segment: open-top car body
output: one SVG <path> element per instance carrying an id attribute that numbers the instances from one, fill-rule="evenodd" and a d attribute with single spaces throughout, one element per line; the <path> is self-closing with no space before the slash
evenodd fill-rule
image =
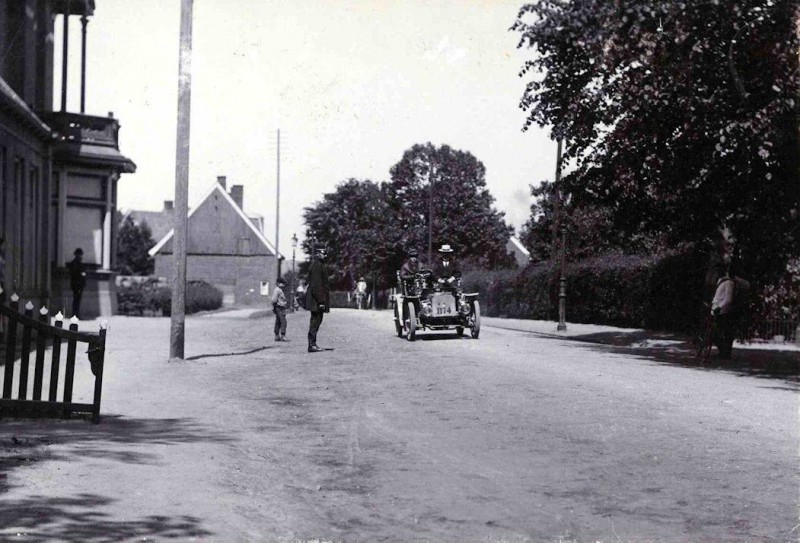
<path id="1" fill-rule="evenodd" d="M 479 293 L 464 293 L 461 288 L 460 279 L 455 279 L 450 283 L 432 281 L 432 272 L 428 270 L 419 270 L 411 280 L 402 280 L 398 272 L 398 288 L 394 300 L 394 318 L 397 337 L 404 337 L 410 341 L 414 341 L 419 330 L 454 330 L 459 336 L 463 335 L 465 329 L 470 329 L 471 338 L 478 339 L 480 331 L 480 305 L 477 299 Z"/>

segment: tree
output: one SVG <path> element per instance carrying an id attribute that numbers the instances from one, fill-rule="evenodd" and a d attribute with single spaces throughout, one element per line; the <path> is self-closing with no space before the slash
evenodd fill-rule
<path id="1" fill-rule="evenodd" d="M 800 105 L 797 25 L 800 15 L 795 0 L 744 0 L 737 2 L 706 0 L 664 2 L 660 0 L 543 0 L 523 6 L 512 28 L 521 34 L 520 47 L 535 49 L 536 55 L 521 71 L 530 79 L 520 105 L 528 114 L 525 129 L 533 124 L 554 126 L 554 135 L 567 140 L 567 155 L 577 167 L 562 181 L 578 207 L 606 209 L 615 229 L 624 234 L 646 233 L 668 245 L 686 241 L 711 248 L 725 228 L 733 234 L 743 264 L 761 278 L 774 277 L 800 244 L 796 210 L 800 207 L 798 113 Z"/>
<path id="2" fill-rule="evenodd" d="M 494 199 L 486 188 L 484 165 L 469 152 L 456 150 L 446 145 L 438 147 L 428 143 L 415 145 L 405 152 L 401 160 L 390 169 L 391 182 L 386 185 L 385 191 L 397 230 L 403 233 L 399 242 L 406 248 L 416 248 L 424 255 L 428 247 L 429 206 L 432 212 L 432 244 L 434 252 L 440 244 L 449 243 L 457 250 L 460 259 L 473 261 L 486 268 L 507 263 L 505 246 L 513 230 L 503 221 L 504 214 L 493 209 Z"/>
<path id="3" fill-rule="evenodd" d="M 329 265 L 335 287 L 347 290 L 353 289 L 359 276 L 376 274 L 383 286 L 391 282 L 392 262 L 397 263 L 392 257 L 396 252 L 391 241 L 399 236 L 393 235 L 389 210 L 381 187 L 369 180 L 351 179 L 338 184 L 334 192 L 325 194 L 322 200 L 304 209 L 304 219 L 307 228 L 303 248 L 307 254 L 312 254 L 314 243 L 324 244 L 329 249 Z"/>
<path id="4" fill-rule="evenodd" d="M 154 259 L 147 253 L 155 244 L 149 226 L 144 222 L 137 225 L 129 215 L 124 220 L 120 226 L 117 235 L 117 267 L 120 274 L 125 275 L 142 275 L 146 276 L 152 274 L 154 269 Z"/>

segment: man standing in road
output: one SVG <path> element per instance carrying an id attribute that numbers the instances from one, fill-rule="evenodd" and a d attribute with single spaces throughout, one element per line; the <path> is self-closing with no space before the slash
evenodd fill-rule
<path id="1" fill-rule="evenodd" d="M 288 305 L 288 301 L 283 291 L 286 283 L 282 277 L 277 280 L 276 287 L 272 295 L 273 312 L 275 313 L 275 322 L 274 327 L 275 341 L 286 341 L 286 329 L 287 325 L 286 312 Z"/>
<path id="2" fill-rule="evenodd" d="M 327 249 L 321 246 L 316 249 L 315 257 L 312 261 L 309 269 L 308 280 L 308 284 L 306 292 L 306 309 L 310 311 L 311 315 L 308 336 L 308 353 L 321 351 L 322 349 L 317 346 L 317 334 L 323 319 L 324 313 L 330 312 L 329 299 L 328 274 L 323 261 L 327 256 Z"/>
<path id="3" fill-rule="evenodd" d="M 358 279 L 355 293 L 357 309 L 361 310 L 364 306 L 365 301 L 367 296 L 367 284 L 363 276 Z"/>
<path id="4" fill-rule="evenodd" d="M 715 320 L 715 342 L 719 350 L 719 359 L 724 360 L 730 360 L 732 353 L 732 347 L 739 325 L 748 308 L 750 286 L 747 281 L 736 276 L 733 263 L 729 263 L 727 267 L 720 270 L 722 274 L 718 281 L 716 291 L 710 308 Z"/>
<path id="5" fill-rule="evenodd" d="M 80 320 L 80 308 L 83 291 L 86 285 L 86 276 L 85 267 L 82 261 L 84 252 L 80 247 L 74 250 L 74 258 L 67 265 L 69 271 L 70 287 L 73 293 L 72 310 L 72 316 L 76 317 Z"/>

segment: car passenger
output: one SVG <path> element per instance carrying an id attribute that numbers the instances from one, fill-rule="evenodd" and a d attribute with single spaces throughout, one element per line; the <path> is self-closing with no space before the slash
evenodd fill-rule
<path id="1" fill-rule="evenodd" d="M 461 277 L 461 273 L 457 266 L 453 260 L 452 256 L 454 252 L 449 244 L 444 244 L 438 251 L 440 258 L 434 265 L 433 270 L 433 279 L 444 286 L 455 289 L 455 281 Z"/>

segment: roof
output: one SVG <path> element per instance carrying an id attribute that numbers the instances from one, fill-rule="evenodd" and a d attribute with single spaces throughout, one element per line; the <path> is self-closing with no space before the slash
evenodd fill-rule
<path id="1" fill-rule="evenodd" d="M 530 252 L 524 247 L 519 239 L 514 236 L 511 236 L 508 243 L 512 245 L 514 249 L 520 252 L 525 256 L 530 257 Z"/>
<path id="2" fill-rule="evenodd" d="M 219 192 L 227 203 L 231 206 L 247 226 L 255 235 L 257 240 L 273 254 L 282 258 L 276 249 L 256 227 L 252 221 L 235 202 L 222 186 L 218 182 L 214 182 L 211 188 L 196 206 L 190 210 L 187 219 L 190 220 L 194 214 L 215 192 Z M 154 256 L 171 240 L 174 235 L 174 227 L 153 247 L 149 251 L 150 256 Z"/>
<path id="3" fill-rule="evenodd" d="M 0 107 L 8 109 L 25 123 L 36 131 L 43 137 L 52 137 L 52 131 L 49 126 L 42 121 L 28 106 L 21 97 L 20 98 L 8 83 L 0 77 Z"/>
<path id="4" fill-rule="evenodd" d="M 54 158 L 59 161 L 72 162 L 78 161 L 82 164 L 89 164 L 114 167 L 124 173 L 135 173 L 136 169 L 135 163 L 130 159 L 121 154 L 118 150 L 111 146 L 94 144 L 80 143 L 72 143 L 58 142 L 54 150 Z"/>
<path id="5" fill-rule="evenodd" d="M 140 225 L 145 222 L 150 229 L 153 240 L 160 240 L 169 233 L 173 226 L 173 210 L 152 211 L 134 210 L 128 210 L 122 215 L 122 220 L 131 217 L 135 224 Z"/>

